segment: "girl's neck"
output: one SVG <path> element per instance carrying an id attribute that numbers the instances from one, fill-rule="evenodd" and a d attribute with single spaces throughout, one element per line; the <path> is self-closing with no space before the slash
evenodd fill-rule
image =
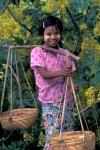
<path id="1" fill-rule="evenodd" d="M 55 49 L 59 49 L 59 45 L 54 46 L 50 46 L 45 43 L 42 44 L 45 46 L 50 47 Z"/>

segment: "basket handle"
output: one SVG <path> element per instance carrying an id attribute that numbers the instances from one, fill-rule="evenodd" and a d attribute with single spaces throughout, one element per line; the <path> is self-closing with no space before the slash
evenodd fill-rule
<path id="1" fill-rule="evenodd" d="M 65 91 L 67 91 L 68 80 L 70 80 L 71 83 L 71 88 L 72 88 L 73 96 L 74 96 L 74 99 L 76 104 L 77 111 L 79 116 L 79 120 L 80 120 L 81 128 L 82 129 L 82 133 L 83 133 L 83 139 L 85 139 L 85 131 L 84 131 L 84 127 L 82 122 L 82 119 L 80 114 L 80 111 L 79 111 L 78 101 L 77 101 L 76 93 L 75 93 L 74 84 L 73 83 L 72 77 L 67 77 L 67 79 L 65 79 L 66 88 L 65 88 Z M 61 118 L 61 128 L 60 128 L 60 135 L 59 135 L 59 139 L 62 139 L 62 124 L 63 124 L 63 120 L 64 120 L 64 111 L 65 111 L 65 106 L 66 106 L 66 94 L 65 94 L 65 96 L 64 96 L 63 111 L 62 111 L 62 118 Z M 65 92 L 66 93 L 66 92 Z"/>
<path id="2" fill-rule="evenodd" d="M 82 121 L 82 119 L 80 113 L 77 99 L 74 87 L 73 81 L 71 77 L 68 78 L 70 78 L 71 86 L 74 98 L 76 105 L 77 110 L 79 117 L 80 122 L 83 135 L 84 135 L 83 138 L 85 137 L 85 133 L 84 128 Z"/>
<path id="3" fill-rule="evenodd" d="M 64 120 L 64 111 L 65 111 L 65 106 L 66 106 L 66 94 L 64 95 L 63 110 L 62 110 L 62 116 L 61 116 L 61 128 L 60 128 L 60 135 L 59 135 L 59 138 L 60 140 L 62 139 L 62 124 L 63 124 L 63 120 Z M 65 87 L 65 91 L 67 91 L 68 80 L 69 80 L 69 78 L 65 79 L 65 85 L 67 86 Z M 65 92 L 66 93 L 66 92 Z"/>
<path id="4" fill-rule="evenodd" d="M 16 72 L 17 79 L 18 87 L 19 94 L 20 104 L 23 109 L 23 105 L 21 91 L 21 87 L 19 79 L 18 67 L 16 57 L 16 52 L 15 54 L 15 58 Z M 13 93 L 12 95 L 13 88 L 12 81 L 13 70 L 12 61 L 13 56 L 12 52 L 12 48 L 11 47 L 10 59 L 10 63 L 9 67 L 10 65 L 11 79 L 11 100 L 10 109 L 11 111 L 13 107 L 12 104 L 12 97 Z"/>
<path id="5" fill-rule="evenodd" d="M 20 106 L 23 108 L 24 107 L 22 98 L 21 89 L 20 81 L 19 76 L 18 68 L 16 56 L 16 52 L 15 55 L 15 61 L 16 67 L 16 71 L 18 82 L 17 81 L 18 85 L 18 88 L 20 100 Z"/>
<path id="6" fill-rule="evenodd" d="M 4 99 L 5 91 L 6 83 L 8 70 L 9 62 L 10 55 L 10 51 L 11 47 L 9 47 L 7 58 L 7 64 L 6 62 L 7 66 L 6 67 L 4 79 L 3 88 L 1 100 L 1 107 L 0 105 L 1 109 L 1 114 L 2 112 L 3 107 L 2 109 L 3 106 Z"/>
<path id="7" fill-rule="evenodd" d="M 36 107 L 37 108 L 39 107 L 37 106 L 36 101 L 33 94 L 31 87 L 26 74 L 24 68 L 20 57 L 18 53 L 18 58 L 21 66 L 22 68 L 22 70 L 24 74 L 26 81 L 26 82 L 28 86 L 33 100 L 34 100 L 34 103 Z"/>

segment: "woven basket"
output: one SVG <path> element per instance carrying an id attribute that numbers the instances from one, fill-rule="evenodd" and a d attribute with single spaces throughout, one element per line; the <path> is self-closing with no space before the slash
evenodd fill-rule
<path id="1" fill-rule="evenodd" d="M 3 128 L 9 130 L 22 129 L 26 129 L 36 122 L 37 117 L 38 115 L 38 111 L 37 109 L 29 108 L 23 108 L 19 109 L 15 109 L 10 111 L 3 112 L 0 116 L 0 121 Z"/>
<path id="2" fill-rule="evenodd" d="M 52 150 L 94 150 L 95 148 L 95 136 L 94 132 L 89 131 L 85 131 L 85 138 L 84 136 L 82 132 L 83 131 L 75 131 L 71 132 L 62 132 L 62 138 L 63 139 L 59 140 L 59 135 L 57 134 L 53 136 L 51 140 Z"/>

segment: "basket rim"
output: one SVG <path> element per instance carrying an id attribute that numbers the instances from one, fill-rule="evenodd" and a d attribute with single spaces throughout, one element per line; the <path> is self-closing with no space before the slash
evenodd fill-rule
<path id="1" fill-rule="evenodd" d="M 19 108 L 10 110 L 2 112 L 1 113 L 0 117 L 1 116 L 3 115 L 1 114 L 6 114 L 7 113 L 19 111 L 28 110 L 34 110 L 38 111 L 38 109 L 36 108 Z"/>
<path id="2" fill-rule="evenodd" d="M 67 132 L 62 132 L 62 140 L 63 140 L 65 141 L 70 139 L 67 139 L 73 137 L 75 141 L 76 140 L 83 140 L 84 139 L 84 135 L 83 135 L 82 131 L 71 131 Z M 92 131 L 85 131 L 85 138 L 87 139 L 89 137 L 94 137 L 95 139 L 95 133 Z M 51 141 L 55 141 L 53 142 L 59 141 L 59 136 L 60 135 L 56 134 L 51 138 Z"/>
<path id="3" fill-rule="evenodd" d="M 90 135 L 85 138 L 81 138 L 83 137 L 79 138 L 80 137 L 77 138 L 76 139 L 77 135 L 74 135 L 74 139 L 73 136 L 71 140 L 66 139 L 68 138 L 63 138 L 63 134 L 62 137 L 61 141 L 62 139 L 61 143 L 59 138 L 58 140 L 59 136 L 58 137 L 56 133 L 56 135 L 57 137 L 54 139 L 54 135 L 51 139 L 51 145 L 54 146 L 60 146 L 60 144 L 64 144 L 66 146 L 71 146 L 85 144 L 89 142 L 92 144 L 93 143 L 96 143 L 95 142 L 95 133 L 92 131 L 85 131 L 88 135 L 90 132 Z M 71 137 L 70 133 L 71 135 L 71 132 L 73 133 L 77 132 L 75 133 L 82 133 L 83 135 L 82 131 L 74 131 L 69 131 L 70 134 L 69 133 L 70 137 Z M 64 133 L 66 134 L 65 131 Z M 94 145 L 96 144 L 93 144 Z"/>
<path id="4" fill-rule="evenodd" d="M 27 111 L 28 113 L 27 114 L 34 112 L 37 113 L 40 111 L 36 108 L 17 108 L 19 109 L 15 109 L 3 112 L 0 114 L 0 121 L 3 120 L 5 120 L 7 118 L 17 116 L 15 117 L 19 117 L 16 115 L 14 114 L 19 114 L 19 116 L 22 116 L 26 114 Z M 24 113 L 23 114 L 23 112 L 24 112 Z M 27 116 L 26 115 L 26 117 L 27 117 Z"/>

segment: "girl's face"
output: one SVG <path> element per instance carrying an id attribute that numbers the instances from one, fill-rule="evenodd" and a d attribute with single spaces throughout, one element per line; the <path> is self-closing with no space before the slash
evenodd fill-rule
<path id="1" fill-rule="evenodd" d="M 59 30 L 54 26 L 48 26 L 50 27 L 46 27 L 44 31 L 43 38 L 45 43 L 49 46 L 53 47 L 57 46 L 60 40 L 61 36 Z"/>

